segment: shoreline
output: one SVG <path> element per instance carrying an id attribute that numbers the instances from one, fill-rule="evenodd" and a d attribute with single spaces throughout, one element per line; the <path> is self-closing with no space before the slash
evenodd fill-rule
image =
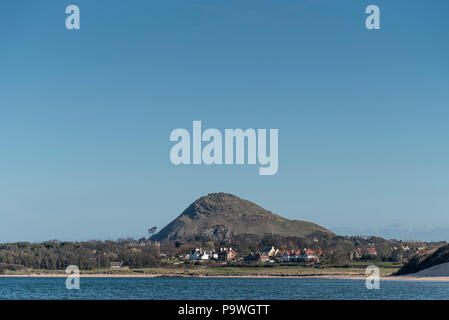
<path id="1" fill-rule="evenodd" d="M 280 278 L 312 279 L 348 280 L 365 280 L 367 276 L 361 275 L 334 275 L 330 274 L 318 275 L 207 275 L 169 274 L 105 274 L 100 273 L 96 274 L 85 274 L 81 273 L 80 278 L 248 278 L 257 279 Z M 426 281 L 449 282 L 449 277 L 428 277 L 406 276 L 381 276 L 379 280 L 394 281 Z M 71 274 L 51 273 L 46 274 L 42 273 L 31 273 L 29 274 L 0 274 L 0 278 L 67 278 Z"/>

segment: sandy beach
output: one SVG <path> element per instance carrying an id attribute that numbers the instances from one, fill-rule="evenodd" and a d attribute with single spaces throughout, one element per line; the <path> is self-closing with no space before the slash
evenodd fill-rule
<path id="1" fill-rule="evenodd" d="M 390 277 L 396 280 L 408 280 L 431 281 L 449 281 L 449 263 L 444 263 L 428 268 L 416 273 L 404 276 Z"/>
<path id="2" fill-rule="evenodd" d="M 168 269 L 156 268 L 147 270 L 120 272 L 107 272 L 81 271 L 80 277 L 87 278 L 154 278 L 158 277 L 163 278 L 260 278 L 296 278 L 337 279 L 354 279 L 361 280 L 366 279 L 366 275 L 361 271 L 356 269 L 349 271 L 346 269 L 339 269 L 335 268 L 321 271 L 323 273 L 318 273 L 314 271 L 298 271 L 294 269 L 290 270 L 277 270 L 282 273 L 260 271 L 264 269 L 254 270 L 250 270 L 242 268 L 233 269 L 229 274 L 223 273 L 227 270 L 186 269 L 176 271 Z M 403 276 L 392 276 L 393 271 L 381 274 L 381 280 L 390 281 L 432 281 L 449 282 L 449 263 L 445 263 L 421 271 L 417 273 Z M 49 277 L 56 277 L 65 278 L 70 275 L 62 271 L 58 272 L 33 270 L 29 270 L 21 274 L 21 273 L 0 274 L 0 277 L 20 277 L 24 278 Z"/>
<path id="3" fill-rule="evenodd" d="M 206 275 L 198 275 L 178 274 L 174 275 L 160 274 L 102 274 L 80 274 L 80 278 L 154 278 L 158 277 L 165 278 L 261 278 L 300 278 L 304 279 L 308 278 L 323 279 L 345 279 L 362 280 L 367 278 L 362 275 L 287 275 L 283 276 L 275 275 L 214 275 L 210 276 Z M 386 276 L 380 277 L 381 281 L 428 281 L 449 282 L 449 276 L 420 276 L 416 274 L 405 276 Z M 16 277 L 25 278 L 47 277 L 58 278 L 65 278 L 69 276 L 68 274 L 56 273 L 50 273 L 46 274 L 40 273 L 32 273 L 30 274 L 6 274 L 0 275 L 0 278 Z"/>

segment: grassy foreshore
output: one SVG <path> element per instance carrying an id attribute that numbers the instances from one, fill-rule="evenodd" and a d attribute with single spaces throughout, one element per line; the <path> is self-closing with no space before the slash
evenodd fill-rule
<path id="1" fill-rule="evenodd" d="M 203 266 L 189 266 L 169 267 L 160 267 L 150 268 L 113 270 L 107 269 L 83 270 L 80 271 L 81 276 L 94 277 L 96 276 L 101 277 L 109 276 L 114 277 L 120 276 L 127 277 L 341 277 L 348 278 L 365 276 L 365 269 L 363 266 L 329 267 L 322 267 L 318 268 L 298 266 L 223 266 L 219 267 Z M 24 271 L 9 271 L 0 276 L 67 276 L 64 270 L 40 270 L 31 269 Z M 381 276 L 389 276 L 398 270 L 398 268 L 389 266 L 379 266 Z"/>

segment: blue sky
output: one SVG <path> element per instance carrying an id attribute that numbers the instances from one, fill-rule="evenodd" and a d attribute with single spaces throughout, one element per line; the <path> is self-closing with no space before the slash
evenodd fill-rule
<path id="1" fill-rule="evenodd" d="M 442 0 L 426 1 L 280 0 L 237 1 L 233 0 L 114 1 L 1 1 L 0 9 L 0 241 L 80 240 L 143 236 L 150 226 L 163 227 L 199 196 L 218 191 L 229 192 L 250 200 L 287 218 L 313 221 L 336 231 L 349 234 L 373 233 L 387 237 L 449 240 L 449 21 L 447 17 L 449 2 Z M 193 120 L 202 120 L 204 128 L 279 128 L 279 172 L 273 176 L 258 176 L 258 166 L 174 166 L 169 162 L 170 132 L 176 128 L 191 128 Z M 379 5 L 381 12 L 381 30 L 370 31 L 365 28 L 365 7 L 371 4 Z M 71 4 L 79 5 L 81 12 L 81 30 L 65 30 L 65 7 Z"/>

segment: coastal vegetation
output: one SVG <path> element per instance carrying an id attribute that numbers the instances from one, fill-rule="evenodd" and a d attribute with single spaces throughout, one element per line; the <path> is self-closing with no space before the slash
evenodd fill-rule
<path id="1" fill-rule="evenodd" d="M 425 269 L 426 269 L 449 262 L 449 245 L 445 245 L 438 248 L 431 248 L 423 252 L 412 257 L 397 273 L 397 275 L 404 275 L 416 273 Z"/>
<path id="2" fill-rule="evenodd" d="M 335 274 L 362 274 L 367 266 L 373 264 L 380 266 L 383 274 L 391 274 L 398 271 L 403 264 L 399 261 L 395 261 L 384 256 L 380 248 L 378 256 L 362 256 L 358 259 L 350 259 L 351 248 L 368 243 L 374 239 L 336 237 L 330 239 L 288 238 L 267 236 L 258 241 L 254 239 L 239 242 L 242 246 L 234 246 L 240 257 L 248 251 L 272 245 L 283 247 L 288 247 L 294 244 L 317 248 L 324 248 L 322 259 L 318 264 L 309 265 L 305 263 L 272 263 L 250 262 L 239 259 L 224 262 L 212 261 L 190 261 L 177 254 L 191 248 L 202 244 L 219 247 L 220 243 L 199 242 L 187 244 L 183 243 L 171 243 L 162 244 L 143 238 L 139 240 L 125 239 L 114 241 L 63 242 L 57 240 L 38 243 L 31 243 L 25 242 L 0 244 L 0 274 L 63 273 L 68 265 L 77 265 L 85 273 L 116 274 L 156 274 L 164 276 L 186 276 L 265 275 L 293 276 L 306 275 Z"/>
<path id="3" fill-rule="evenodd" d="M 166 265 L 149 268 L 139 268 L 115 270 L 108 268 L 100 268 L 80 271 L 82 275 L 133 276 L 148 276 L 171 277 L 224 277 L 228 276 L 233 277 L 292 277 L 337 276 L 360 277 L 365 275 L 365 270 L 368 264 L 352 264 L 344 266 L 330 266 L 310 267 L 295 265 L 287 266 L 269 264 L 239 265 L 234 264 L 212 265 L 188 265 L 181 264 L 177 265 Z M 10 270 L 2 274 L 8 275 L 57 275 L 66 276 L 64 270 L 54 270 L 29 269 L 25 270 Z M 385 276 L 393 274 L 398 270 L 398 266 L 390 263 L 382 263 L 379 265 L 380 275 Z"/>
<path id="4" fill-rule="evenodd" d="M 65 242 L 56 240 L 39 243 L 21 242 L 0 244 L 0 272 L 7 270 L 34 269 L 55 270 L 63 270 L 70 265 L 77 265 L 80 269 L 87 270 L 92 270 L 98 268 L 109 268 L 112 262 L 120 261 L 124 265 L 134 268 L 146 267 L 158 265 L 159 261 L 159 249 L 151 245 L 140 245 L 139 241 L 128 240 L 110 241 Z"/>

